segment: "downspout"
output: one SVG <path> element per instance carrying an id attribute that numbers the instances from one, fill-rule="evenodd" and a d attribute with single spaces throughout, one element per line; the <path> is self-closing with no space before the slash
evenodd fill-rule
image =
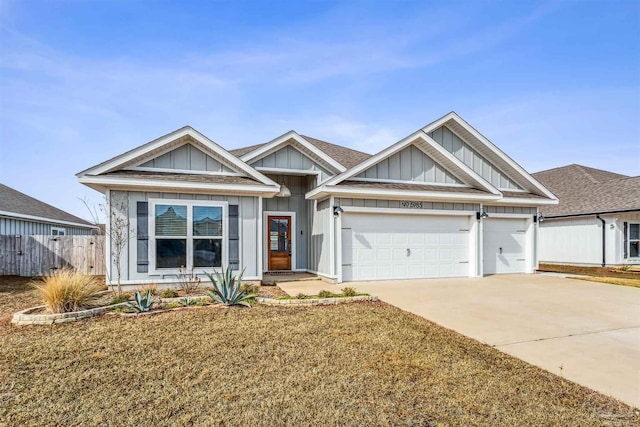
<path id="1" fill-rule="evenodd" d="M 605 238 L 606 234 L 606 230 L 605 226 L 606 224 L 605 220 L 600 217 L 600 215 L 596 215 L 596 219 L 600 220 L 602 223 L 602 267 L 605 267 L 606 263 L 606 244 L 605 246 L 606 241 Z"/>

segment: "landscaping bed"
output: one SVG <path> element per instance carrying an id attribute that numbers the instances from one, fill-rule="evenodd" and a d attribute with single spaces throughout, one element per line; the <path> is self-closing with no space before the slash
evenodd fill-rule
<path id="1" fill-rule="evenodd" d="M 552 264 L 544 264 L 540 263 L 537 271 L 563 273 L 583 276 L 606 277 L 626 279 L 640 279 L 640 271 L 628 270 L 623 270 L 619 268 L 609 267 L 599 267 L 579 266 Z"/>
<path id="2" fill-rule="evenodd" d="M 157 316 L 123 317 L 103 317 L 44 328 L 0 328 L 0 420 L 6 426 L 93 425 L 258 425 L 462 425 L 619 426 L 640 424 L 640 415 L 630 407 L 411 314 L 380 302 L 312 307 L 266 307 L 169 311 Z M 14 279 L 5 293 L 5 279 L 0 277 L 0 301 L 8 302 L 7 293 L 27 306 L 37 303 L 24 286 L 21 293 Z M 4 323 L 15 309 L 0 305 Z"/>

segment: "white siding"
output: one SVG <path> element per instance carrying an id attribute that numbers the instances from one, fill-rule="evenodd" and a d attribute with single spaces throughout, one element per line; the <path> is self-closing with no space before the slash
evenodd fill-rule
<path id="1" fill-rule="evenodd" d="M 602 223 L 593 216 L 562 219 L 549 219 L 542 222 L 539 227 L 539 262 L 544 263 L 559 263 L 593 265 L 600 265 L 602 260 Z"/>

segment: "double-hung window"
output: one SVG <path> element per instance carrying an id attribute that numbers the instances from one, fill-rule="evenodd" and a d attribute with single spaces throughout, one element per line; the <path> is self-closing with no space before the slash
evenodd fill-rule
<path id="1" fill-rule="evenodd" d="M 181 267 L 202 269 L 226 266 L 228 261 L 228 202 L 191 201 L 162 199 L 153 199 L 149 201 L 150 257 L 151 270 L 161 274 L 174 272 Z"/>
<path id="2" fill-rule="evenodd" d="M 626 253 L 627 253 L 629 258 L 640 258 L 640 223 L 629 223 L 627 233 L 628 231 L 627 240 L 627 245 L 628 245 Z"/>

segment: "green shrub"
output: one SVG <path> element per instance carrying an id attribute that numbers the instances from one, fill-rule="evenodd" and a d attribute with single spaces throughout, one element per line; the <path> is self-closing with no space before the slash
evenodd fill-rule
<path id="1" fill-rule="evenodd" d="M 178 292 L 172 289 L 165 289 L 160 293 L 161 298 L 173 298 L 178 297 Z"/>
<path id="2" fill-rule="evenodd" d="M 137 291 L 143 294 L 148 293 L 146 292 L 151 292 L 152 297 L 153 296 L 157 295 L 158 291 L 157 289 L 157 285 L 152 283 L 153 284 L 147 284 L 140 287 Z"/>
<path id="3" fill-rule="evenodd" d="M 355 289 L 351 287 L 346 287 L 342 289 L 342 295 L 346 297 L 352 297 L 357 295 L 357 293 Z"/>
<path id="4" fill-rule="evenodd" d="M 148 312 L 159 298 L 153 298 L 152 289 L 147 289 L 145 293 L 138 291 L 134 294 L 134 298 L 133 302 L 126 302 L 127 306 L 139 312 Z"/>
<path id="5" fill-rule="evenodd" d="M 330 298 L 335 297 L 337 296 L 333 293 L 329 291 L 325 290 L 321 290 L 318 294 L 318 298 Z"/>
<path id="6" fill-rule="evenodd" d="M 307 299 L 308 296 L 306 294 L 302 293 L 298 293 L 296 296 L 296 299 Z"/>
<path id="7" fill-rule="evenodd" d="M 171 302 L 164 305 L 165 310 L 166 309 L 170 309 L 182 307 L 182 305 L 180 302 L 174 301 L 176 302 Z"/>
<path id="8" fill-rule="evenodd" d="M 39 282 L 33 285 L 50 311 L 54 313 L 60 313 L 77 311 L 97 299 L 102 289 L 99 282 L 95 276 L 86 275 L 74 270 L 64 269 L 42 278 Z"/>
<path id="9" fill-rule="evenodd" d="M 195 305 L 197 301 L 196 299 L 192 299 L 188 294 L 186 297 L 182 298 L 179 302 L 181 305 L 186 307 L 188 306 Z"/>
<path id="10" fill-rule="evenodd" d="M 242 277 L 244 270 L 237 276 L 233 276 L 231 267 L 227 267 L 225 271 L 224 267 L 221 274 L 214 269 L 215 276 L 209 273 L 204 272 L 212 283 L 212 289 L 206 292 L 209 297 L 215 302 L 223 304 L 227 306 L 242 305 L 247 307 L 251 307 L 249 300 L 253 299 L 256 295 L 250 292 L 246 288 L 242 289 Z"/>
<path id="11" fill-rule="evenodd" d="M 126 292 L 124 292 L 119 295 L 115 295 L 109 303 L 109 305 L 113 305 L 122 303 L 130 300 L 131 298 L 131 294 Z"/>

